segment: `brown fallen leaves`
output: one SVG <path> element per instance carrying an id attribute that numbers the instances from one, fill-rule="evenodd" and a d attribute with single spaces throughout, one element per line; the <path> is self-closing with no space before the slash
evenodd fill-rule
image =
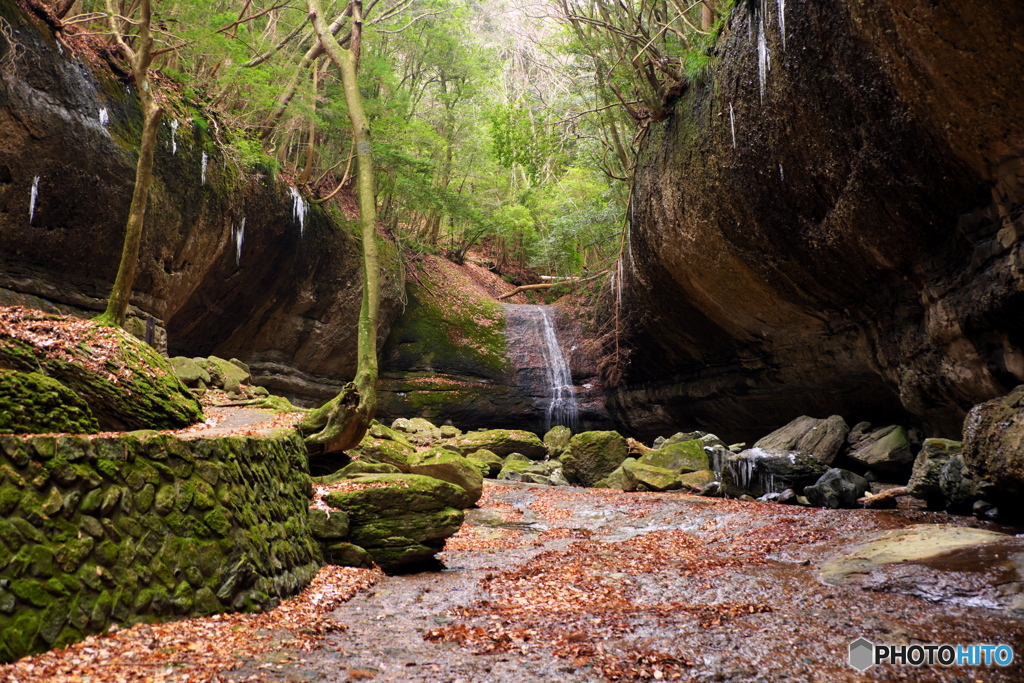
<path id="1" fill-rule="evenodd" d="M 23 659 L 9 665 L 0 666 L 0 683 L 85 683 L 185 681 L 226 681 L 225 673 L 278 648 L 285 642 L 294 650 L 313 650 L 319 645 L 324 634 L 347 628 L 328 615 L 334 608 L 375 583 L 381 574 L 370 570 L 329 566 L 324 567 L 301 594 L 285 601 L 272 611 L 259 614 L 224 614 L 157 624 L 140 624 L 104 636 L 91 636 L 78 644 Z M 242 680 L 261 680 L 257 674 Z"/>
<path id="2" fill-rule="evenodd" d="M 557 524 L 572 516 L 573 500 L 579 500 L 580 492 L 560 489 L 534 489 L 535 498 L 527 507 L 553 525 L 532 543 L 560 539 L 578 539 L 561 550 L 543 550 L 525 563 L 509 570 L 487 573 L 480 583 L 491 597 L 468 607 L 447 612 L 457 620 L 446 626 L 428 631 L 424 637 L 431 642 L 454 642 L 475 653 L 527 653 L 535 649 L 547 650 L 577 667 L 589 666 L 607 681 L 668 680 L 681 679 L 692 662 L 683 655 L 621 646 L 623 637 L 649 625 L 696 624 L 703 628 L 716 628 L 745 615 L 770 611 L 769 605 L 737 602 L 697 604 L 658 601 L 641 584 L 646 577 L 659 576 L 707 585 L 711 578 L 724 572 L 767 563 L 761 554 L 721 555 L 711 552 L 704 541 L 681 530 L 659 530 L 616 542 L 593 540 L 587 531 Z M 642 514 L 659 504 L 657 498 L 588 491 L 587 498 L 614 496 L 616 506 L 631 515 Z M 487 534 L 477 539 L 472 532 L 464 532 L 450 540 L 446 550 L 482 548 L 491 541 Z M 501 510 L 490 495 L 487 484 L 480 506 Z"/>
<path id="3" fill-rule="evenodd" d="M 9 338 L 20 340 L 32 346 L 38 354 L 47 358 L 81 366 L 116 384 L 131 376 L 131 370 L 123 360 L 116 334 L 111 330 L 89 321 L 69 316 L 48 314 L 44 312 L 17 306 L 13 307 L 0 307 L 0 339 Z"/>

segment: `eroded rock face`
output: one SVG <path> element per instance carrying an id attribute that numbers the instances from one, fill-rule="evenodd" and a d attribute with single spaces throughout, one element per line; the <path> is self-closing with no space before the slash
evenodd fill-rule
<path id="1" fill-rule="evenodd" d="M 265 174 L 241 174 L 202 126 L 183 118 L 172 134 L 170 109 L 159 130 L 152 188 L 133 293 L 129 331 L 179 355 L 237 357 L 251 365 L 255 383 L 309 404 L 333 396 L 354 371 L 356 320 L 361 298 L 361 260 L 357 241 L 317 206 L 307 205 L 299 212 L 286 184 Z M 136 151 L 141 123 L 137 98 L 109 74 L 97 73 L 59 52 L 47 29 L 5 1 L 0 9 L 19 45 L 18 69 L 5 69 L 0 81 L 0 284 L 0 300 L 89 317 L 102 310 L 117 269 L 134 179 Z M 394 249 L 384 246 L 380 338 L 386 336 L 404 282 Z M 99 122 L 101 108 L 107 110 L 108 125 Z M 9 49 L 5 38 L 0 38 L 0 52 Z"/>
<path id="2" fill-rule="evenodd" d="M 981 404 L 973 408 L 965 421 L 962 457 L 968 474 L 975 482 L 978 497 L 999 507 L 1001 514 L 1016 518 L 1024 516 L 1024 384 L 1007 395 Z"/>
<path id="3" fill-rule="evenodd" d="M 1024 93 L 1019 86 L 1024 54 L 1014 43 L 1024 20 L 1024 6 L 988 0 L 967 4 L 896 0 L 868 3 L 830 0 L 785 4 L 785 45 L 779 31 L 779 4 L 738 3 L 719 43 L 720 60 L 706 83 L 691 86 L 668 121 L 652 124 L 639 160 L 631 235 L 631 281 L 623 311 L 634 312 L 631 363 L 609 406 L 637 436 L 652 437 L 680 424 L 711 426 L 729 440 L 754 440 L 796 416 L 837 414 L 884 424 L 912 415 L 931 436 L 958 437 L 963 416 L 973 404 L 1003 394 L 1024 379 L 1024 272 L 1020 268 L 1024 230 Z M 771 68 L 759 84 L 757 39 L 761 8 Z"/>

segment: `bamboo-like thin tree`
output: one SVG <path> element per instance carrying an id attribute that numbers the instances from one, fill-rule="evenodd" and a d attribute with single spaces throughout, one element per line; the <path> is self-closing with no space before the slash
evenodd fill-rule
<path id="1" fill-rule="evenodd" d="M 136 271 L 144 221 L 152 178 L 152 169 L 158 128 L 163 111 L 154 98 L 147 71 L 152 61 L 153 38 L 150 30 L 151 14 L 151 0 L 141 0 L 137 50 L 132 49 L 125 40 L 119 24 L 121 20 L 114 11 L 111 0 L 106 1 L 109 26 L 118 44 L 129 58 L 142 110 L 144 121 L 133 193 L 119 267 L 105 312 L 96 319 L 100 323 L 120 327 L 124 326 L 128 306 Z"/>
<path id="2" fill-rule="evenodd" d="M 362 23 L 362 7 L 358 0 L 351 3 L 352 31 L 349 49 L 342 47 L 324 22 L 320 0 L 306 0 L 311 22 L 319 40 L 330 60 L 340 72 L 357 156 L 357 191 L 362 234 L 363 268 L 363 292 L 357 330 L 357 367 L 353 382 L 348 383 L 334 399 L 310 414 L 299 426 L 310 451 L 332 452 L 356 447 L 363 438 L 376 411 L 376 389 L 378 370 L 376 346 L 380 293 L 379 261 L 376 240 L 376 215 L 373 162 L 370 143 L 369 127 L 357 81 L 357 61 Z"/>

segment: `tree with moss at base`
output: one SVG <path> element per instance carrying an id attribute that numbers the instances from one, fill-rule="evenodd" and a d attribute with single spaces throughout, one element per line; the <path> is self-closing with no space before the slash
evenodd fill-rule
<path id="1" fill-rule="evenodd" d="M 355 378 L 335 398 L 309 415 L 299 426 L 311 451 L 329 452 L 353 448 L 361 442 L 376 411 L 376 387 L 378 371 L 376 347 L 380 292 L 379 263 L 376 241 L 376 212 L 372 157 L 369 136 L 369 127 L 357 81 L 357 58 L 362 20 L 362 6 L 358 0 L 350 4 L 353 26 L 349 48 L 343 48 L 326 26 L 319 0 L 307 0 L 309 15 L 318 38 L 329 58 L 341 75 L 358 161 L 357 183 L 362 239 L 364 275 L 362 302 L 358 321 L 357 366 Z"/>
<path id="2" fill-rule="evenodd" d="M 151 0 L 141 0 L 138 27 L 138 51 L 133 50 L 125 41 L 118 23 L 123 20 L 114 12 L 111 0 L 105 0 L 110 28 L 119 46 L 129 58 L 134 79 L 138 90 L 144 123 L 136 171 L 136 176 L 120 264 L 106 310 L 96 321 L 104 324 L 123 327 L 135 276 L 144 220 L 152 178 L 152 169 L 158 128 L 163 111 L 154 98 L 149 79 L 148 71 L 153 55 L 153 38 L 150 30 L 151 12 Z"/>

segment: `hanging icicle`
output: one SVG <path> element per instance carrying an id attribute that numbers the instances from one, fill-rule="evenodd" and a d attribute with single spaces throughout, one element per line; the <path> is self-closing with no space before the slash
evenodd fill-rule
<path id="1" fill-rule="evenodd" d="M 244 216 L 241 222 L 237 229 L 233 227 L 232 230 L 232 236 L 234 240 L 236 248 L 236 267 L 240 265 L 240 260 L 244 238 L 246 220 Z"/>
<path id="2" fill-rule="evenodd" d="M 32 224 L 34 217 L 34 211 L 38 194 L 38 189 L 40 177 L 36 176 L 33 182 L 30 193 L 29 220 L 29 224 Z"/>
<path id="3" fill-rule="evenodd" d="M 735 149 L 737 144 L 736 141 L 736 131 L 735 126 L 733 106 L 732 102 L 730 102 L 729 107 L 730 122 L 732 137 L 733 148 Z"/>
<path id="4" fill-rule="evenodd" d="M 176 133 L 179 126 L 179 122 L 175 119 L 171 119 L 170 124 L 171 133 L 172 151 L 172 155 L 176 154 L 177 148 L 176 137 Z"/>
<path id="5" fill-rule="evenodd" d="M 293 210 L 292 214 L 294 219 L 299 223 L 300 229 L 300 236 L 304 235 L 304 226 L 308 205 L 300 193 L 296 188 L 293 187 L 289 189 L 293 200 Z"/>
<path id="6" fill-rule="evenodd" d="M 785 19 L 785 0 L 777 0 L 778 4 L 778 21 L 782 43 L 783 50 L 785 50 L 786 44 Z"/>
<path id="7" fill-rule="evenodd" d="M 202 154 L 201 165 L 201 184 L 206 185 L 206 174 L 208 158 L 207 154 L 204 150 Z"/>
<path id="8" fill-rule="evenodd" d="M 105 108 L 101 108 L 98 114 L 98 118 L 100 125 L 105 127 L 109 124 L 109 119 L 108 110 Z"/>

